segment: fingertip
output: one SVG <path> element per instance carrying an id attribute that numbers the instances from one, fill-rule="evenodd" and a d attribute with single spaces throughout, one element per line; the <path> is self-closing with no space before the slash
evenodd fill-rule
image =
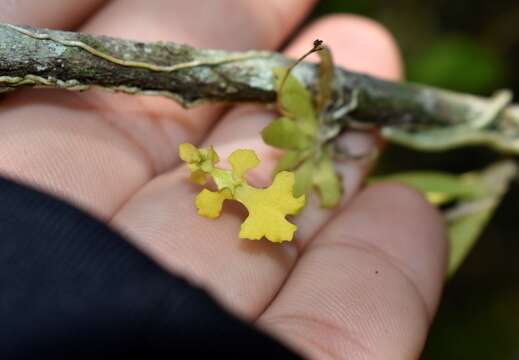
<path id="1" fill-rule="evenodd" d="M 335 61 L 339 65 L 351 70 L 368 74 L 389 80 L 398 80 L 402 78 L 403 74 L 402 62 L 398 45 L 394 38 L 384 26 L 374 20 L 357 15 L 345 14 L 333 14 L 321 18 L 313 22 L 300 34 L 295 42 L 288 47 L 287 52 L 292 55 L 298 56 L 308 50 L 309 46 L 315 38 L 322 39 L 331 48 Z"/>
<path id="2" fill-rule="evenodd" d="M 424 297 L 430 312 L 433 313 L 437 305 L 447 266 L 448 248 L 445 219 L 437 209 L 427 201 L 423 195 L 413 188 L 398 182 L 381 182 L 370 186 L 358 195 L 348 210 L 349 216 L 349 224 L 358 224 L 349 227 L 348 231 L 380 248 L 403 264 L 408 274 Z"/>
<path id="3" fill-rule="evenodd" d="M 418 358 L 438 303 L 444 278 L 446 260 L 444 222 L 439 213 L 415 190 L 397 183 L 386 182 L 371 186 L 355 197 L 349 206 L 342 210 L 325 226 L 305 249 L 291 273 L 282 290 L 260 319 L 264 327 L 289 343 L 320 359 L 325 354 L 339 357 L 347 352 L 352 359 L 380 358 L 389 359 L 403 359 Z"/>
<path id="4" fill-rule="evenodd" d="M 397 181 L 382 181 L 371 185 L 365 190 L 363 196 L 366 198 L 374 198 L 379 199 L 390 198 L 396 207 L 404 206 L 414 208 L 417 214 L 419 214 L 431 222 L 432 226 L 441 229 L 445 229 L 445 221 L 438 209 L 428 202 L 424 194 L 412 187 Z"/>

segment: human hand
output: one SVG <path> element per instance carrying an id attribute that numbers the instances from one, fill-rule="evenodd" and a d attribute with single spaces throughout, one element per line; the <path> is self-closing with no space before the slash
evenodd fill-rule
<path id="1" fill-rule="evenodd" d="M 65 198 L 123 232 L 136 245 L 168 269 L 182 274 L 205 287 L 229 310 L 275 335 L 297 351 L 314 358 L 383 359 L 411 359 L 419 356 L 440 295 L 445 265 L 446 246 L 442 221 L 436 212 L 416 192 L 395 184 L 381 184 L 363 191 L 354 197 L 369 165 L 350 161 L 339 164 L 346 188 L 345 204 L 335 211 L 320 209 L 314 198 L 295 221 L 299 226 L 295 243 L 279 245 L 238 239 L 239 224 L 243 219 L 243 209 L 228 207 L 217 222 L 198 216 L 194 207 L 194 197 L 198 189 L 188 181 L 188 170 L 179 166 L 178 144 L 184 142 L 214 144 L 222 157 L 236 148 L 254 148 L 262 161 L 261 167 L 252 172 L 252 182 L 263 186 L 268 182 L 278 152 L 262 144 L 258 133 L 275 115 L 261 107 L 249 105 L 229 109 L 221 105 L 206 105 L 187 112 L 167 99 L 136 97 L 94 91 L 80 94 L 53 90 L 24 90 L 4 98 L 0 115 L 0 171 L 4 174 Z M 0 1 L 0 21 L 51 27 L 67 27 L 83 31 L 142 40 L 170 40 L 202 47 L 234 49 L 276 49 L 303 18 L 312 1 L 214 1 L 201 3 L 184 1 L 90 0 L 79 2 L 29 0 L 14 2 Z M 371 21 L 350 16 L 334 16 L 311 25 L 289 45 L 288 53 L 296 57 L 306 51 L 314 38 L 323 38 L 331 48 L 337 64 L 385 78 L 400 78 L 399 56 L 389 34 Z M 348 135 L 343 140 L 354 152 L 369 145 L 369 139 L 359 135 Z"/>

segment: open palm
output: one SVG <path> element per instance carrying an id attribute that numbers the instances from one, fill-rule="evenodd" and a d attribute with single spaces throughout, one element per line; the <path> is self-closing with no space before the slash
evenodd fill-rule
<path id="1" fill-rule="evenodd" d="M 189 183 L 187 168 L 180 167 L 177 151 L 179 143 L 214 144 L 223 157 L 236 148 L 254 148 L 263 163 L 252 175 L 252 181 L 259 185 L 266 185 L 279 152 L 260 143 L 259 132 L 275 115 L 256 104 L 230 108 L 222 105 L 205 105 L 187 112 L 167 99 L 141 97 L 93 91 L 81 94 L 56 90 L 24 90 L 4 98 L 0 105 L 0 173 L 57 195 L 86 210 L 123 233 L 136 245 L 169 270 L 179 273 L 208 289 L 225 307 L 247 321 L 255 323 L 303 354 L 318 358 L 377 359 L 413 359 L 419 356 L 441 292 L 446 250 L 443 225 L 438 215 L 417 193 L 395 184 L 379 185 L 355 194 L 369 165 L 350 161 L 339 164 L 348 192 L 340 209 L 333 211 L 319 209 L 314 198 L 296 221 L 299 226 L 295 244 L 276 245 L 268 242 L 239 240 L 237 236 L 245 212 L 240 208 L 226 208 L 218 221 L 197 216 L 193 198 L 199 188 Z M 147 41 L 159 40 L 189 43 L 194 46 L 238 50 L 279 48 L 304 17 L 312 4 L 312 0 L 216 1 L 151 0 L 18 1 L 0 0 L 0 21 L 75 30 Z M 365 19 L 343 15 L 322 19 L 310 25 L 290 43 L 287 53 L 296 56 L 307 50 L 314 38 L 323 38 L 331 48 L 339 65 L 396 80 L 400 75 L 399 55 L 390 37 L 379 25 Z M 351 134 L 340 140 L 354 151 L 370 145 L 369 138 Z"/>

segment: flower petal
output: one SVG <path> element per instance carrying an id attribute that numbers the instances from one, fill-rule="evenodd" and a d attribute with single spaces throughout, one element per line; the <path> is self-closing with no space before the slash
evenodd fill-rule
<path id="1" fill-rule="evenodd" d="M 213 192 L 204 188 L 197 196 L 196 199 L 196 205 L 198 210 L 198 214 L 210 218 L 216 218 L 220 215 L 222 208 L 224 199 L 232 199 L 231 192 L 227 189 L 217 192 Z"/>

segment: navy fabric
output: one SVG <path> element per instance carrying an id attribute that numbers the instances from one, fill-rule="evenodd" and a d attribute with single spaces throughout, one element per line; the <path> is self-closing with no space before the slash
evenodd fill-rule
<path id="1" fill-rule="evenodd" d="M 215 356 L 244 359 L 295 359 L 299 357 L 271 338 L 228 314 L 202 290 L 194 287 L 184 280 L 165 271 L 107 226 L 81 211 L 60 200 L 7 179 L 0 178 L 0 359 L 93 359 L 129 357 L 147 359 L 166 358 L 170 359 Z"/>

